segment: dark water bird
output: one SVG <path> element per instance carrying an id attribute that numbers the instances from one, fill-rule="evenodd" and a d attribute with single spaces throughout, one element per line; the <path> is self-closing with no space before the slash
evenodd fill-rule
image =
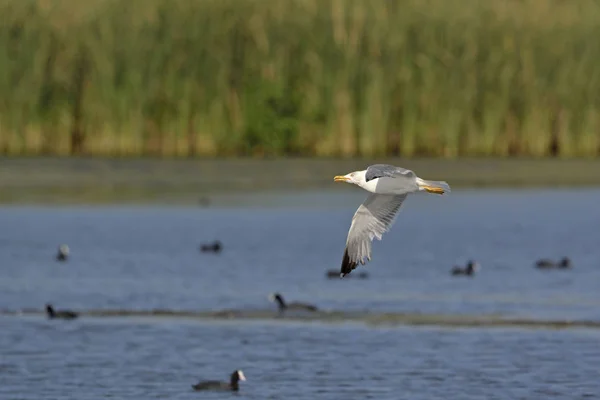
<path id="1" fill-rule="evenodd" d="M 202 244 L 200 247 L 200 251 L 203 252 L 209 252 L 220 253 L 222 249 L 222 245 L 220 241 L 217 240 L 211 244 Z"/>
<path id="2" fill-rule="evenodd" d="M 280 312 L 284 312 L 286 310 L 302 310 L 309 311 L 313 312 L 319 310 L 316 306 L 309 304 L 297 302 L 287 303 L 285 301 L 280 293 L 274 293 L 269 296 L 269 300 L 273 302 L 277 302 Z"/>
<path id="3" fill-rule="evenodd" d="M 541 259 L 536 262 L 535 266 L 539 269 L 567 269 L 572 268 L 571 260 L 567 257 L 563 257 L 560 261 L 556 262 L 548 259 Z"/>
<path id="4" fill-rule="evenodd" d="M 64 244 L 59 246 L 58 251 L 56 256 L 56 260 L 59 261 L 65 261 L 68 259 L 70 252 L 69 247 L 66 245 Z"/>
<path id="5" fill-rule="evenodd" d="M 330 279 L 338 279 L 340 278 L 340 274 L 339 270 L 328 270 L 326 274 L 326 277 Z M 368 273 L 363 271 L 362 272 L 353 274 L 349 274 L 348 277 L 354 277 L 362 279 L 364 279 L 368 278 Z"/>
<path id="6" fill-rule="evenodd" d="M 467 263 L 467 264 L 465 268 L 460 267 L 455 265 L 451 271 L 452 276 L 453 275 L 460 275 L 473 276 L 480 268 L 479 264 L 471 260 Z"/>
<path id="7" fill-rule="evenodd" d="M 231 374 L 230 378 L 230 382 L 225 382 L 214 380 L 202 381 L 192 386 L 193 389 L 197 391 L 207 390 L 230 391 L 239 391 L 239 381 L 246 381 L 245 375 L 242 370 L 236 370 Z"/>
<path id="8" fill-rule="evenodd" d="M 51 304 L 46 304 L 46 310 L 48 318 L 53 319 L 74 319 L 78 317 L 78 313 L 68 310 L 62 310 L 56 311 Z"/>

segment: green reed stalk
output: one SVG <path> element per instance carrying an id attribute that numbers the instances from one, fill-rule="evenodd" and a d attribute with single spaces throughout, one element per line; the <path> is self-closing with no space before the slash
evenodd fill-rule
<path id="1" fill-rule="evenodd" d="M 373 1 L 369 0 L 61 0 L 1 0 L 0 11 L 0 154 L 83 154 L 117 156 L 241 156 L 288 155 L 343 156 L 542 156 L 581 157 L 597 156 L 600 150 L 600 67 L 600 6 L 597 1 L 527 0 L 516 1 L 426 0 Z"/>

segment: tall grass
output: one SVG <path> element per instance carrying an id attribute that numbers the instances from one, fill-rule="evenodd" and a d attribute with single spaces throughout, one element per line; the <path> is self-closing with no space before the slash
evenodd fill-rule
<path id="1" fill-rule="evenodd" d="M 171 156 L 294 154 L 325 156 L 425 155 L 451 157 L 467 155 L 596 156 L 600 150 L 600 2 L 593 0 L 89 0 L 0 0 L 0 153 L 11 154 L 167 155 Z"/>

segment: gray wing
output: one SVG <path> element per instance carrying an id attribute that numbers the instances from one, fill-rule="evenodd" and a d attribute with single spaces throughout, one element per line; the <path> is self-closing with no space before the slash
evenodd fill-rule
<path id="1" fill-rule="evenodd" d="M 415 177 L 414 171 L 391 165 L 383 164 L 376 164 L 368 167 L 365 174 L 365 179 L 368 183 L 370 180 L 382 177 L 394 177 L 400 175 L 407 177 Z"/>
<path id="2" fill-rule="evenodd" d="M 384 233 L 388 231 L 393 224 L 403 202 L 407 195 L 393 195 L 371 194 L 367 198 L 359 207 L 354 215 L 348 235 L 343 259 L 341 267 L 341 277 L 345 276 L 358 266 L 359 263 L 364 265 L 371 258 L 371 245 L 374 238 L 381 240 Z"/>

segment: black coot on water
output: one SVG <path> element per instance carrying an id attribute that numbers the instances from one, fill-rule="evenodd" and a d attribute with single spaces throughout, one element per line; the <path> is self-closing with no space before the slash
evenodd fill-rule
<path id="1" fill-rule="evenodd" d="M 246 381 L 244 373 L 240 370 L 236 370 L 231 374 L 230 378 L 230 382 L 225 382 L 213 380 L 203 381 L 191 386 L 196 391 L 208 390 L 231 391 L 239 391 L 239 381 Z"/>
<path id="2" fill-rule="evenodd" d="M 202 244 L 200 247 L 200 251 L 203 252 L 209 252 L 220 253 L 222 249 L 222 245 L 220 241 L 217 240 L 211 244 Z"/>
<path id="3" fill-rule="evenodd" d="M 572 267 L 571 260 L 567 257 L 563 257 L 559 262 L 555 262 L 547 259 L 541 259 L 536 262 L 536 267 L 540 269 L 567 269 Z"/>
<path id="4" fill-rule="evenodd" d="M 64 244 L 59 246 L 58 251 L 56 256 L 56 260 L 59 261 L 63 261 L 63 262 L 67 260 L 69 256 L 70 251 L 68 246 Z"/>
<path id="5" fill-rule="evenodd" d="M 277 302 L 280 312 L 291 309 L 294 310 L 317 311 L 318 309 L 316 306 L 309 304 L 297 302 L 287 303 L 285 301 L 280 293 L 274 293 L 269 296 L 269 301 Z"/>
<path id="6" fill-rule="evenodd" d="M 340 274 L 339 270 L 328 270 L 326 274 L 327 278 L 332 279 L 340 279 Z M 359 273 L 349 274 L 348 277 L 356 277 L 361 279 L 365 279 L 368 278 L 368 273 L 364 271 L 362 271 Z"/>
<path id="7" fill-rule="evenodd" d="M 78 317 L 78 313 L 68 310 L 62 310 L 56 311 L 51 304 L 46 304 L 46 310 L 48 318 L 53 319 L 74 319 Z"/>
<path id="8" fill-rule="evenodd" d="M 463 275 L 470 276 L 474 275 L 476 271 L 478 271 L 480 267 L 479 264 L 473 261 L 469 261 L 466 266 L 467 267 L 463 268 L 456 266 L 452 269 L 451 274 L 454 275 Z"/>

